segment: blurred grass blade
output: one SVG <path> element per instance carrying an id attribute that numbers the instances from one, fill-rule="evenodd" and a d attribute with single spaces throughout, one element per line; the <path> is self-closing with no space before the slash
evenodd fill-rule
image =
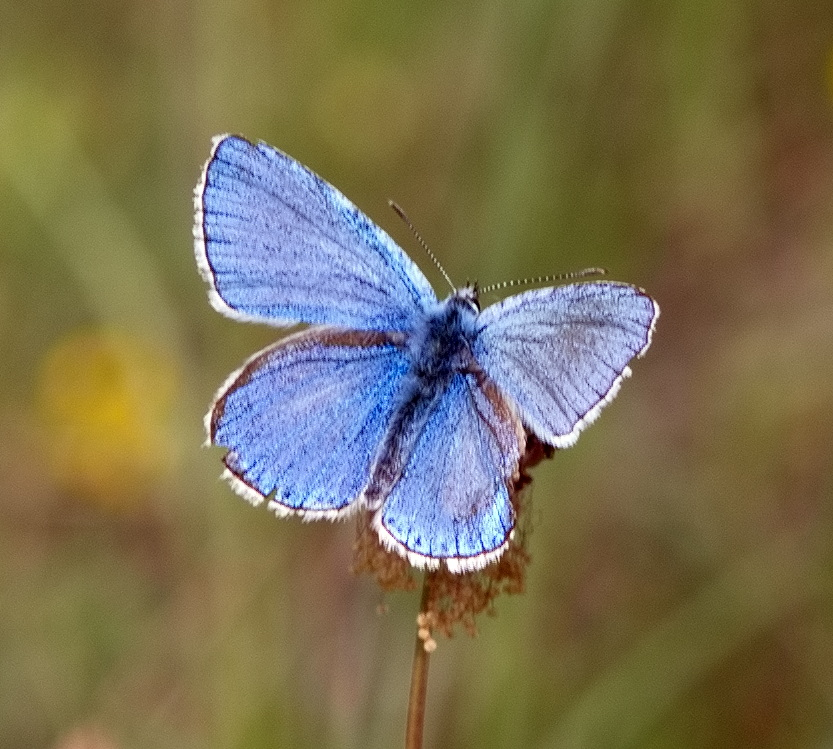
<path id="1" fill-rule="evenodd" d="M 32 87 L 18 85 L 0 89 L 0 140 L 15 147 L 0 148 L 0 171 L 22 198 L 82 290 L 89 308 L 103 326 L 131 330 L 166 345 L 172 350 L 182 350 L 183 337 L 179 317 L 169 299 L 152 255 L 134 231 L 124 211 L 112 199 L 98 174 L 84 156 L 75 137 L 70 105 Z M 190 233 L 183 232 L 185 242 L 190 241 Z"/>
<path id="2" fill-rule="evenodd" d="M 592 684 L 557 724 L 551 736 L 540 746 L 555 749 L 623 749 L 637 745 L 686 692 L 738 649 L 774 625 L 784 616 L 812 600 L 818 591 L 811 581 L 824 579 L 819 575 L 812 575 L 812 562 L 807 539 L 782 538 L 739 559 L 643 638 L 635 647 Z"/>

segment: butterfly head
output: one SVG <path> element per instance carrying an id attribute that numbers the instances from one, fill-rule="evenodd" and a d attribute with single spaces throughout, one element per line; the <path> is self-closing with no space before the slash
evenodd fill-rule
<path id="1" fill-rule="evenodd" d="M 479 294 L 476 282 L 470 282 L 455 290 L 449 299 L 449 301 L 453 300 L 461 306 L 467 306 L 477 315 L 481 310 L 479 302 Z"/>

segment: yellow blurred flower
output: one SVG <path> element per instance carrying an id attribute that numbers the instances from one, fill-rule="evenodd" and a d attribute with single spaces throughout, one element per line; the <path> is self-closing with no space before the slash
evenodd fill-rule
<path id="1" fill-rule="evenodd" d="M 174 446 L 171 430 L 171 412 L 179 386 L 177 367 L 170 357 L 140 339 L 121 333 L 94 331 L 76 332 L 61 340 L 47 353 L 38 372 L 37 408 L 45 429 L 46 454 L 55 479 L 62 486 L 109 508 L 131 505 L 147 494 L 147 489 L 173 466 Z"/>

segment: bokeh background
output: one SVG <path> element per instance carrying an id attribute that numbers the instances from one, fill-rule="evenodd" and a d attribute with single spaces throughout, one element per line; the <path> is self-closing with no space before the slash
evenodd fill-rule
<path id="1" fill-rule="evenodd" d="M 248 506 L 219 481 L 220 451 L 201 449 L 203 413 L 226 374 L 279 333 L 224 319 L 210 308 L 192 254 L 192 190 L 214 134 L 231 130 L 281 147 L 337 185 L 402 244 L 443 292 L 442 280 L 385 202 L 392 197 L 405 207 L 454 280 L 489 282 L 600 265 L 653 293 L 663 310 L 653 347 L 614 403 L 576 445 L 534 470 L 532 564 L 526 595 L 499 599 L 496 616 L 481 618 L 478 638 L 440 639 L 429 680 L 427 747 L 832 747 L 833 737 L 833 4 L 810 0 L 423 2 L 168 2 L 164 0 L 0 1 L 0 748 L 5 749 L 388 747 L 401 745 L 418 593 L 387 595 L 349 572 L 353 527 L 283 521 Z"/>

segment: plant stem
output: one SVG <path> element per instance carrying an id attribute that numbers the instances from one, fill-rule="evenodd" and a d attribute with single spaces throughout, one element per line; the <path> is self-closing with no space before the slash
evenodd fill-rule
<path id="1" fill-rule="evenodd" d="M 429 653 L 424 639 L 420 637 L 418 631 L 416 639 L 413 659 L 406 729 L 405 749 L 422 749 L 429 662 Z M 424 576 L 420 608 L 420 614 L 426 613 L 431 572 L 426 572 Z"/>

